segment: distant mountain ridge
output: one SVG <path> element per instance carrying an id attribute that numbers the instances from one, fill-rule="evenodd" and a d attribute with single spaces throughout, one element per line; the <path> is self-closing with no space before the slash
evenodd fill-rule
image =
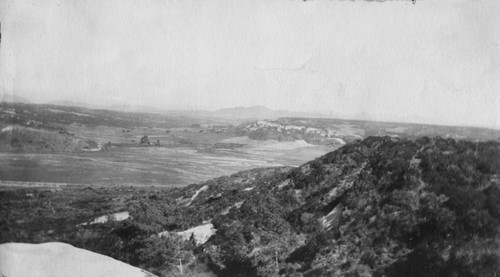
<path id="1" fill-rule="evenodd" d="M 318 118 L 327 118 L 331 116 L 319 113 L 299 112 L 283 110 L 273 110 L 263 106 L 251 106 L 249 107 L 239 107 L 220 109 L 213 112 L 212 113 L 217 116 L 228 117 L 232 117 L 252 119 L 276 119 L 282 117 L 295 117 Z"/>
<path id="2" fill-rule="evenodd" d="M 320 113 L 300 112 L 281 110 L 273 110 L 263 106 L 235 107 L 218 109 L 213 111 L 196 109 L 197 110 L 176 110 L 156 108 L 154 107 L 142 105 L 119 105 L 117 106 L 108 106 L 107 109 L 125 112 L 155 113 L 159 114 L 183 116 L 208 117 L 242 119 L 250 120 L 265 119 L 276 119 L 282 117 L 296 117 L 319 118 L 330 118 L 332 116 Z"/>
<path id="3" fill-rule="evenodd" d="M 89 108 L 91 109 L 96 107 L 83 102 L 78 102 L 62 100 L 56 100 L 48 103 L 48 104 L 53 105 L 61 106 L 76 107 Z"/>
<path id="4" fill-rule="evenodd" d="M 195 110 L 191 111 L 176 111 L 146 110 L 150 107 L 137 107 L 133 109 L 129 107 L 116 107 L 112 110 L 87 108 L 70 105 L 79 103 L 69 103 L 65 106 L 49 104 L 29 104 L 0 102 L 0 122 L 17 121 L 27 122 L 31 120 L 35 120 L 47 123 L 69 124 L 73 123 L 114 126 L 127 128 L 140 126 L 149 127 L 183 127 L 210 121 L 215 125 L 233 125 L 240 136 L 248 136 L 253 139 L 260 140 L 276 139 L 281 141 L 304 140 L 309 143 L 316 144 L 337 144 L 371 136 L 381 136 L 386 135 L 402 137 L 435 136 L 449 137 L 457 139 L 486 140 L 500 140 L 500 130 L 477 127 L 450 126 L 410 123 L 384 122 L 332 118 L 328 116 L 320 114 L 272 110 L 262 106 L 226 108 L 214 111 Z"/>
<path id="5" fill-rule="evenodd" d="M 140 105 L 128 104 L 122 100 L 121 103 L 110 105 L 99 105 L 67 100 L 53 100 L 42 104 L 75 107 L 81 107 L 90 109 L 103 110 L 137 113 L 145 113 L 180 116 L 197 117 L 231 118 L 238 120 L 244 120 L 275 119 L 287 117 L 322 118 L 384 122 L 400 123 L 423 124 L 445 126 L 461 126 L 485 128 L 491 129 L 500 130 L 500 125 L 496 125 L 492 126 L 479 124 L 467 125 L 458 124 L 452 120 L 440 118 L 438 123 L 434 118 L 415 114 L 408 115 L 373 114 L 373 113 L 362 112 L 355 114 L 336 113 L 328 110 L 321 110 L 317 112 L 301 112 L 285 110 L 273 110 L 261 105 L 223 108 L 215 110 L 195 109 L 178 109 L 173 105 L 163 108 L 146 105 Z M 0 100 L 0 102 L 13 103 L 24 103 L 28 104 L 32 103 L 30 100 L 16 95 L 8 94 L 2 94 Z"/>
<path id="6" fill-rule="evenodd" d="M 30 103 L 30 101 L 28 99 L 21 97 L 17 95 L 9 94 L 3 94 L 2 96 L 1 94 L 0 102 L 13 103 Z"/>

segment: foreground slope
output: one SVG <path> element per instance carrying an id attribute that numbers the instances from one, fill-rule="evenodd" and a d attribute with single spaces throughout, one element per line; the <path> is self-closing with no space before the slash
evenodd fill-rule
<path id="1" fill-rule="evenodd" d="M 106 256 L 82 249 L 76 248 L 70 245 L 62 243 L 48 243 L 35 245 L 31 244 L 17 243 L 0 244 L 0 276 L 19 277 L 29 276 L 32 277 L 55 277 L 59 276 L 66 277 L 106 277 L 111 276 L 134 277 L 154 277 L 155 275 L 141 269 L 126 264 Z"/>
<path id="2" fill-rule="evenodd" d="M 496 276 L 500 267 L 499 229 L 500 225 L 500 144 L 496 142 L 472 142 L 438 138 L 400 139 L 388 137 L 371 137 L 354 142 L 296 168 L 282 167 L 250 170 L 183 188 L 149 191 L 134 195 L 127 208 L 131 217 L 125 221 L 74 227 L 73 233 L 54 233 L 42 239 L 34 234 L 24 240 L 62 240 L 118 259 L 161 275 L 178 274 L 181 262 L 184 273 L 212 272 L 219 276 L 475 276 Z"/>

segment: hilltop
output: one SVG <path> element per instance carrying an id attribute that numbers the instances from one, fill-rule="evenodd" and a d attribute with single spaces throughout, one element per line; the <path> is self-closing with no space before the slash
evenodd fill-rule
<path id="1" fill-rule="evenodd" d="M 256 140 L 262 140 L 275 139 L 284 141 L 297 140 L 305 140 L 306 142 L 318 145 L 329 145 L 336 146 L 371 136 L 387 136 L 413 139 L 424 136 L 432 137 L 437 136 L 456 139 L 479 140 L 483 141 L 500 139 L 500 130 L 496 130 L 484 128 L 474 127 L 443 126 L 423 124 L 388 122 L 382 122 L 363 120 L 354 120 L 323 118 L 305 118 L 289 117 L 284 118 L 261 120 L 246 123 L 239 125 L 237 130 L 240 135 L 244 135 Z"/>
<path id="2" fill-rule="evenodd" d="M 298 167 L 278 167 L 249 170 L 182 188 L 158 189 L 85 190 L 85 197 L 95 194 L 106 199 L 106 195 L 121 195 L 120 206 L 115 206 L 116 200 L 109 202 L 100 214 L 128 210 L 130 217 L 120 222 L 110 221 L 100 224 L 76 225 L 86 218 L 92 220 L 84 206 L 79 205 L 77 191 L 66 188 L 54 193 L 44 192 L 44 198 L 23 197 L 23 193 L 34 195 L 35 191 L 14 192 L 4 192 L 1 203 L 10 207 L 17 207 L 15 216 L 2 213 L 2 241 L 20 241 L 29 242 L 62 241 L 115 258 L 163 276 L 179 275 L 179 258 L 187 275 L 214 273 L 219 276 L 493 276 L 499 269 L 500 185 L 500 144 L 496 142 L 473 142 L 450 139 L 424 137 L 416 139 L 397 138 L 385 136 L 355 141 Z M 49 219 L 41 230 L 29 231 L 29 220 L 20 221 L 28 206 L 25 200 L 39 209 L 37 220 Z M 73 222 L 65 228 L 58 228 L 55 222 Z M 70 221 L 67 216 L 72 213 L 77 220 Z M 92 209 L 105 202 L 93 202 Z M 62 210 L 65 218 L 56 216 Z M 63 197 L 70 192 L 73 197 Z"/>

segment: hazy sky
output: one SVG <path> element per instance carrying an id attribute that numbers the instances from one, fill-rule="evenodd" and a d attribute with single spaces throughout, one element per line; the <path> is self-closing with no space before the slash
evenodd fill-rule
<path id="1" fill-rule="evenodd" d="M 274 109 L 326 112 L 343 115 L 367 114 L 375 119 L 396 120 L 431 120 L 436 123 L 478 125 L 500 128 L 500 3 L 496 0 L 418 0 L 414 6 L 410 1 L 391 1 L 381 2 L 318 0 L 304 2 L 297 0 L 227 0 L 223 1 L 177 0 L 68 0 L 54 1 L 0 0 L 0 16 L 2 36 L 0 53 L 1 93 L 19 95 L 35 102 L 62 100 L 104 105 L 123 104 L 139 104 L 171 109 L 214 109 L 227 107 L 261 105 Z"/>

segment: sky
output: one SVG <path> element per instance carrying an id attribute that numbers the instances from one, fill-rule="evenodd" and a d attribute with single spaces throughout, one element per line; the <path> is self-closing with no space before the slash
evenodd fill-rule
<path id="1" fill-rule="evenodd" d="M 318 112 L 347 117 L 362 115 L 370 119 L 478 126 L 500 128 L 500 3 L 496 0 L 417 0 L 416 4 L 406 1 L 270 0 L 146 0 L 142 1 L 130 0 L 1 0 L 0 5 L 1 38 L 0 51 L 0 94 L 24 97 L 34 103 L 68 101 L 98 105 L 143 105 L 166 109 L 215 109 L 231 107 L 260 105 L 279 110 Z"/>

